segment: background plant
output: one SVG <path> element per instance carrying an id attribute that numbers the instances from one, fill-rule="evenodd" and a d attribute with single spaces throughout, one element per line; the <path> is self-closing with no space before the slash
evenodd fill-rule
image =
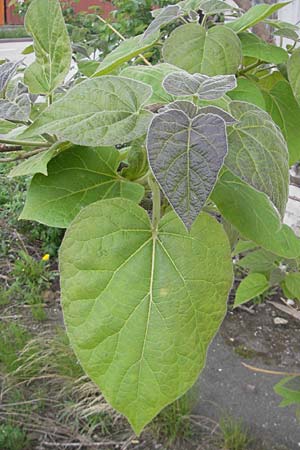
<path id="1" fill-rule="evenodd" d="M 243 238 L 284 260 L 297 260 L 300 255 L 300 242 L 291 229 L 282 223 L 288 195 L 289 166 L 300 160 L 296 121 L 299 120 L 299 53 L 296 47 L 298 36 L 295 27 L 294 44 L 286 49 L 269 44 L 247 31 L 286 4 L 259 4 L 245 14 L 223 1 L 185 1 L 158 11 L 145 33 L 123 41 L 100 62 L 96 61 L 78 76 L 75 83 L 64 83 L 69 70 L 72 54 L 69 37 L 57 1 L 33 0 L 24 21 L 28 32 L 33 36 L 36 61 L 24 71 L 24 82 L 15 83 L 18 66 L 9 62 L 2 66 L 2 117 L 8 132 L 1 139 L 5 150 L 19 152 L 17 158 L 25 160 L 12 169 L 10 176 L 33 175 L 21 217 L 67 230 L 60 252 L 61 279 L 64 314 L 72 346 L 86 372 L 96 382 L 111 405 L 126 416 L 137 434 L 164 407 L 183 394 L 195 381 L 204 364 L 207 347 L 223 319 L 226 309 L 226 301 L 232 282 L 231 250 L 227 234 L 230 227 L 235 231 L 236 239 Z M 154 65 L 143 55 L 154 48 L 159 54 L 158 63 Z M 40 115 L 32 113 L 40 101 L 37 95 L 46 97 Z M 220 216 L 230 225 L 223 228 Z M 167 28 L 170 24 L 176 27 L 170 34 Z M 149 193 L 153 203 L 149 208 Z"/>

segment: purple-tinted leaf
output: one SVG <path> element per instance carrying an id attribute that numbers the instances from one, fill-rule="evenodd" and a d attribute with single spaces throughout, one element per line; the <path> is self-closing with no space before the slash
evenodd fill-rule
<path id="1" fill-rule="evenodd" d="M 168 93 L 179 96 L 186 96 L 197 95 L 200 99 L 209 100 L 214 100 L 222 97 L 227 92 L 235 88 L 236 86 L 236 79 L 234 75 L 219 75 L 211 77 L 201 74 L 190 74 L 187 72 L 183 71 L 181 72 L 175 72 L 167 75 L 163 82 L 163 86 Z"/>
<path id="2" fill-rule="evenodd" d="M 151 123 L 147 138 L 148 159 L 153 172 L 164 193 L 178 215 L 185 225 L 189 229 L 203 207 L 215 184 L 227 153 L 226 124 L 222 118 L 214 114 L 199 114 L 190 118 L 186 112 L 188 102 L 183 102 L 185 111 L 179 109 L 177 104 L 177 109 L 168 109 L 156 115 Z"/>

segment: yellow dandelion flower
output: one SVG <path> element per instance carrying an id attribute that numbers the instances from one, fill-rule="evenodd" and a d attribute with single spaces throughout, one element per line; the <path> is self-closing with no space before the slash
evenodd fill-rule
<path id="1" fill-rule="evenodd" d="M 47 253 L 43 255 L 42 260 L 43 261 L 47 262 L 48 260 L 49 262 L 50 257 L 51 256 Z"/>

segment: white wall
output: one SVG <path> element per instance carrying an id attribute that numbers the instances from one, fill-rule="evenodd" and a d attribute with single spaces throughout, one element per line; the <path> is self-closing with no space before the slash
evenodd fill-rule
<path id="1" fill-rule="evenodd" d="M 293 0 L 293 2 L 278 11 L 278 16 L 280 20 L 290 22 L 295 24 L 300 21 L 300 0 Z"/>

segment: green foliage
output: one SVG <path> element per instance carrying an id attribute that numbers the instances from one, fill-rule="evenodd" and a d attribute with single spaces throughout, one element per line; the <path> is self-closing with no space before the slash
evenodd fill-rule
<path id="1" fill-rule="evenodd" d="M 24 432 L 20 427 L 8 423 L 0 424 L 0 448 L 4 450 L 26 450 L 28 442 L 25 430 Z"/>
<path id="2" fill-rule="evenodd" d="M 225 300 L 232 281 L 229 247 L 222 227 L 210 216 L 203 214 L 196 220 L 189 234 L 174 213 L 170 213 L 161 220 L 157 234 L 152 235 L 150 222 L 145 211 L 129 200 L 114 199 L 97 202 L 84 209 L 72 223 L 67 232 L 60 253 L 62 295 L 66 321 L 72 345 L 84 368 L 98 385 L 111 404 L 126 415 L 137 434 L 155 416 L 156 412 L 181 395 L 193 384 L 205 361 L 205 349 L 223 318 L 226 306 Z M 213 263 L 215 256 L 219 262 L 213 273 L 206 269 Z M 205 310 L 213 297 L 213 310 L 207 315 Z M 127 286 L 129 273 L 135 290 L 128 290 Z M 181 357 L 174 361 L 175 348 L 180 352 Z M 203 265 L 197 267 L 198 258 L 203 261 Z M 221 283 L 220 289 L 215 289 L 215 283 Z M 188 365 L 183 364 L 186 357 L 190 361 Z"/>
<path id="3" fill-rule="evenodd" d="M 25 71 L 24 80 L 32 93 L 39 94 L 50 94 L 63 82 L 65 77 L 69 72 L 71 60 L 71 46 L 60 7 L 56 0 L 33 0 L 28 9 L 25 19 L 25 25 L 26 29 L 33 39 L 36 61 L 29 66 Z"/>
<path id="4" fill-rule="evenodd" d="M 247 242 L 240 241 L 233 253 L 237 256 L 236 265 L 247 273 L 246 277 L 242 280 L 237 289 L 234 305 L 235 307 L 259 296 L 270 289 L 277 289 L 281 287 L 285 296 L 289 298 L 300 300 L 300 259 L 282 259 L 277 255 L 260 248 L 253 247 Z"/>
<path id="5" fill-rule="evenodd" d="M 235 419 L 231 417 L 225 417 L 220 422 L 220 427 L 224 444 L 223 445 L 223 450 L 246 450 L 250 444 L 251 440 L 247 431 L 241 421 Z"/>
<path id="6" fill-rule="evenodd" d="M 276 384 L 274 388 L 275 392 L 283 398 L 280 404 L 281 407 L 297 404 L 295 405 L 299 405 L 300 401 L 300 376 L 292 376 L 286 377 Z"/>
<path id="7" fill-rule="evenodd" d="M 18 354 L 23 348 L 26 342 L 29 340 L 30 336 L 28 332 L 24 327 L 13 322 L 2 321 L 0 327 L 0 374 L 12 372 L 16 367 L 16 361 Z"/>
<path id="8" fill-rule="evenodd" d="M 263 42 L 248 30 L 285 4 L 255 6 L 246 13 L 221 1 L 184 1 L 175 6 L 154 12 L 155 19 L 147 29 L 151 17 L 129 39 L 123 40 L 118 33 L 133 6 L 150 11 L 152 4 L 127 2 L 119 27 L 108 27 L 104 19 L 97 17 L 98 41 L 73 44 L 80 70 L 64 83 L 70 64 L 70 45 L 58 1 L 33 0 L 25 22 L 33 35 L 36 60 L 25 72 L 25 82 L 16 83 L 18 68 L 13 64 L 0 66 L 0 85 L 2 89 L 1 125 L 5 133 L 0 139 L 3 144 L 21 146 L 15 149 L 24 161 L 10 175 L 33 175 L 22 217 L 61 227 L 68 227 L 60 252 L 61 281 L 64 316 L 71 343 L 82 366 L 99 387 L 111 405 L 127 416 L 137 434 L 163 408 L 186 392 L 197 378 L 205 362 L 206 351 L 223 318 L 232 281 L 230 245 L 224 228 L 234 230 L 235 238 L 250 240 L 242 252 L 253 252 L 239 260 L 250 275 L 239 285 L 236 302 L 240 304 L 270 287 L 280 286 L 297 298 L 300 242 L 290 227 L 282 224 L 288 195 L 289 165 L 300 160 L 299 142 L 298 81 L 299 58 L 294 47 L 283 49 Z M 244 441 L 239 428 L 236 437 L 226 445 L 239 450 Z M 297 35 L 298 29 L 277 21 L 271 23 L 277 32 L 288 29 Z M 28 282 L 38 268 L 29 264 L 24 273 Z M 92 55 L 92 49 L 100 48 L 102 36 L 104 42 L 100 53 Z M 107 39 L 108 30 L 117 34 L 113 41 Z M 35 93 L 43 94 L 44 99 L 36 98 Z M 222 216 L 220 223 L 213 216 Z"/>

